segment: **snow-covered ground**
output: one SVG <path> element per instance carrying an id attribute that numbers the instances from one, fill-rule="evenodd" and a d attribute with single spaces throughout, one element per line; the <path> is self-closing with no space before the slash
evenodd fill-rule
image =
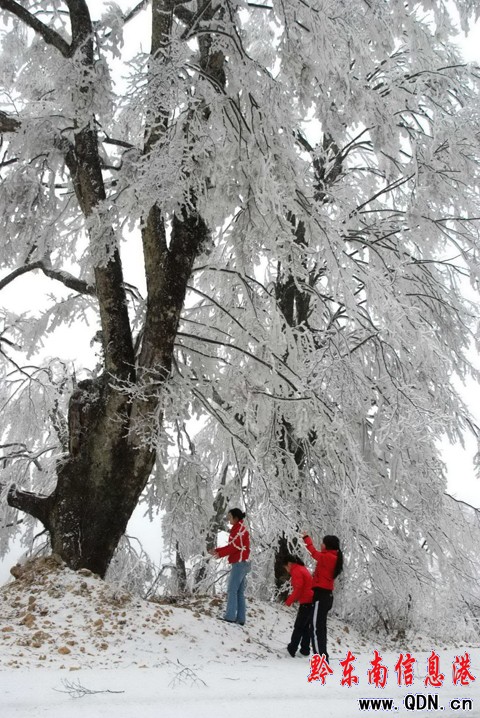
<path id="1" fill-rule="evenodd" d="M 404 703 L 406 695 L 438 695 L 441 718 L 459 715 L 480 718 L 480 645 L 442 647 L 421 636 L 405 638 L 404 644 L 392 645 L 381 639 L 367 640 L 334 617 L 328 620 L 333 673 L 322 686 L 320 681 L 309 682 L 310 660 L 299 655 L 293 659 L 285 651 L 296 611 L 271 603 L 250 602 L 248 624 L 243 628 L 218 621 L 224 603 L 220 598 L 200 597 L 183 606 L 147 602 L 118 591 L 86 572 L 72 572 L 45 558 L 27 567 L 22 576 L 0 589 L 0 716 L 7 718 L 47 715 L 51 718 L 134 718 L 214 718 L 237 714 L 243 718 L 308 716 L 314 718 L 345 718 L 374 712 L 431 717 L 436 711 L 408 710 Z M 394 667 L 401 653 L 409 651 L 416 660 L 412 686 L 398 686 Z M 375 648 L 381 655 L 383 664 L 390 669 L 384 689 L 369 685 L 367 676 Z M 451 669 L 456 656 L 463 657 L 467 653 L 471 660 L 470 672 L 478 680 L 454 686 Z M 433 649 L 437 652 L 445 679 L 440 688 L 426 688 L 427 660 Z M 354 670 L 359 685 L 341 686 L 343 671 L 340 663 L 350 650 L 355 657 Z M 392 710 L 360 710 L 360 698 L 393 698 Z M 470 700 L 455 710 L 449 703 L 458 699 Z M 420 706 L 424 698 L 408 699 Z"/>

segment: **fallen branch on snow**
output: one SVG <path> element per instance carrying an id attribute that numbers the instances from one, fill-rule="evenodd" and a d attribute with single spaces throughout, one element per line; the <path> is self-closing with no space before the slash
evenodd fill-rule
<path id="1" fill-rule="evenodd" d="M 86 695 L 92 695 L 102 693 L 108 693 L 113 694 L 122 693 L 126 692 L 122 690 L 116 691 L 107 689 L 101 690 L 95 690 L 89 689 L 81 685 L 79 681 L 72 682 L 65 679 L 61 681 L 63 686 L 64 686 L 65 690 L 54 688 L 55 691 L 69 694 L 73 698 L 78 698 L 82 697 Z"/>

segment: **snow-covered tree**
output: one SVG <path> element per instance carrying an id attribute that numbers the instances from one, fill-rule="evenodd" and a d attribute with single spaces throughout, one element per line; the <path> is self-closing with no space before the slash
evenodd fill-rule
<path id="1" fill-rule="evenodd" d="M 341 535 L 354 581 L 345 580 L 344 609 L 362 616 L 366 606 L 390 627 L 408 612 L 410 621 L 422 621 L 425 596 L 434 597 L 439 577 L 452 589 L 455 570 L 474 576 L 473 558 L 445 527 L 464 519 L 444 497 L 445 477 L 436 442 L 443 433 L 457 439 L 473 422 L 451 383 L 452 374 L 476 376 L 465 355 L 475 332 L 476 307 L 464 298 L 464 282 L 477 289 L 479 262 L 478 69 L 463 62 L 453 44 L 456 20 L 465 31 L 476 10 L 474 3 L 324 0 L 277 2 L 151 0 L 130 8 L 71 0 L 46 2 L 0 0 L 3 33 L 1 130 L 2 290 L 40 272 L 61 288 L 44 308 L 20 315 L 9 305 L 0 339 L 4 365 L 2 430 L 5 511 L 2 547 L 16 527 L 17 508 L 44 523 L 53 549 L 73 567 L 86 566 L 103 575 L 140 495 L 167 510 L 166 532 L 180 562 L 200 556 L 217 531 L 227 501 L 243 502 L 250 514 L 260 573 L 269 571 L 280 540 L 296 543 L 300 529 Z M 66 323 L 74 334 L 82 321 L 92 327 L 97 355 L 87 346 L 73 373 L 62 357 L 46 360 L 40 343 Z M 462 582 L 462 600 L 475 603 L 473 583 Z M 197 579 L 207 571 L 195 561 Z"/>

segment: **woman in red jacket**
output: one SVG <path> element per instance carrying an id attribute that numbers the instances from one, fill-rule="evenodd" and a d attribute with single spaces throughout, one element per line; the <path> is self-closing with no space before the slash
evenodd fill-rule
<path id="1" fill-rule="evenodd" d="M 233 508 L 228 512 L 227 517 L 231 526 L 228 543 L 226 546 L 209 551 L 215 558 L 228 557 L 228 561 L 232 566 L 229 577 L 227 592 L 227 605 L 225 614 L 222 620 L 243 625 L 246 619 L 245 586 L 246 582 L 246 576 L 250 569 L 250 540 L 249 533 L 243 522 L 246 514 L 238 508 Z"/>
<path id="2" fill-rule="evenodd" d="M 327 616 L 333 604 L 334 579 L 340 574 L 343 568 L 343 557 L 338 537 L 329 535 L 324 536 L 320 551 L 316 549 L 309 535 L 305 531 L 303 538 L 307 549 L 311 555 L 317 562 L 313 577 L 313 593 L 312 640 L 314 653 L 321 655 L 324 654 L 328 663 L 329 658 L 327 650 Z"/>
<path id="3" fill-rule="evenodd" d="M 291 555 L 287 555 L 285 559 L 284 565 L 291 578 L 292 591 L 287 598 L 285 602 L 285 606 L 291 606 L 296 600 L 299 603 L 297 615 L 290 641 L 287 647 L 288 654 L 294 657 L 300 643 L 300 653 L 305 656 L 309 656 L 310 650 L 312 607 L 313 594 L 312 585 L 312 576 L 299 557 Z"/>

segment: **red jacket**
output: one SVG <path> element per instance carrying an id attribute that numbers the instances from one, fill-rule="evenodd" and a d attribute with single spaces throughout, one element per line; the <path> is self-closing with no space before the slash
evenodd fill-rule
<path id="1" fill-rule="evenodd" d="M 244 525 L 242 520 L 240 520 L 232 526 L 229 535 L 228 545 L 224 547 L 218 548 L 216 550 L 217 555 L 221 557 L 227 556 L 230 564 L 236 563 L 240 561 L 248 561 L 250 554 L 250 542 L 249 533 Z"/>
<path id="2" fill-rule="evenodd" d="M 284 605 L 291 606 L 296 600 L 301 604 L 306 604 L 311 603 L 313 599 L 312 580 L 312 576 L 306 567 L 299 564 L 293 564 L 292 562 L 290 570 L 291 581 L 292 587 L 292 591 L 287 598 Z"/>
<path id="3" fill-rule="evenodd" d="M 307 549 L 311 555 L 317 562 L 313 577 L 313 588 L 323 588 L 332 591 L 334 587 L 334 573 L 337 561 L 338 553 L 336 550 L 324 550 L 318 551 L 314 546 L 312 540 L 309 536 L 305 536 L 304 540 Z"/>

